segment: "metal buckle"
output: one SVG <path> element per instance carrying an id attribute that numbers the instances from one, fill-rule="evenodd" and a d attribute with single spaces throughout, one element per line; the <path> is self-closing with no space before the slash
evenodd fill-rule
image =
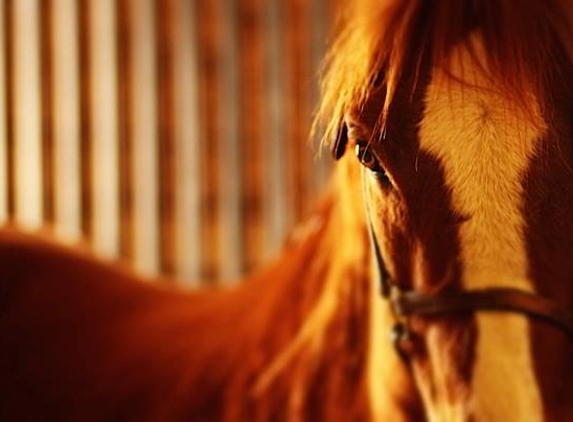
<path id="1" fill-rule="evenodd" d="M 408 361 L 412 354 L 414 348 L 413 335 L 409 327 L 409 322 L 406 316 L 403 315 L 397 306 L 397 300 L 404 292 L 396 285 L 392 284 L 390 288 L 389 302 L 391 309 L 392 315 L 395 321 L 394 325 L 391 329 L 391 340 L 397 353 L 403 361 Z"/>
<path id="2" fill-rule="evenodd" d="M 410 333 L 404 324 L 398 322 L 394 324 L 391 330 L 391 340 L 395 350 L 402 360 L 407 361 L 410 357 L 407 349 L 408 349 L 405 345 L 410 343 L 411 339 Z"/>

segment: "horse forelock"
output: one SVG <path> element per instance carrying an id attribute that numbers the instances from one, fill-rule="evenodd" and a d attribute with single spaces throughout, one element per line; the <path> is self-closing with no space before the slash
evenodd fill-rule
<path id="1" fill-rule="evenodd" d="M 573 59 L 573 7 L 564 0 L 521 0 L 518 4 L 501 0 L 460 1 L 456 0 L 422 1 L 416 0 L 361 0 L 347 3 L 339 15 L 339 30 L 325 62 L 322 84 L 322 95 L 313 128 L 323 134 L 323 143 L 329 144 L 337 137 L 345 115 L 351 108 L 360 108 L 376 89 L 383 85 L 385 91 L 383 107 L 380 114 L 380 123 L 383 127 L 401 79 L 407 74 L 413 91 L 416 86 L 421 64 L 428 59 L 437 67 L 447 68 L 451 59 L 451 49 L 477 28 L 481 30 L 484 56 L 477 58 L 471 43 L 465 43 L 474 65 L 483 66 L 490 84 L 530 112 L 529 103 L 521 88 L 527 84 L 540 95 L 551 84 L 562 83 L 564 87 L 571 87 L 566 75 L 555 73 L 556 56 L 562 53 L 570 63 Z M 555 80 L 556 74 L 560 81 Z"/>

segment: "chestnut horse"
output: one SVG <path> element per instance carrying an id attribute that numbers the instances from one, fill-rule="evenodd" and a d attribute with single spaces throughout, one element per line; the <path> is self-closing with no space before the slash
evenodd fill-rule
<path id="1" fill-rule="evenodd" d="M 408 337 L 396 352 L 387 335 L 397 319 L 396 308 L 380 297 L 377 281 L 379 274 L 394 286 L 434 298 L 444 294 L 503 288 L 527 294 L 563 310 L 573 309 L 573 30 L 573 5 L 563 0 L 355 0 L 342 15 L 339 37 L 330 51 L 319 118 L 339 160 L 331 185 L 315 214 L 302 224 L 278 259 L 231 290 L 179 291 L 165 283 L 145 283 L 125 270 L 98 262 L 86 253 L 68 250 L 50 242 L 9 231 L 2 232 L 0 243 L 0 421 L 177 420 L 412 421 L 573 421 L 573 347 L 565 334 L 522 313 L 461 310 L 440 315 L 411 315 L 407 320 Z"/>

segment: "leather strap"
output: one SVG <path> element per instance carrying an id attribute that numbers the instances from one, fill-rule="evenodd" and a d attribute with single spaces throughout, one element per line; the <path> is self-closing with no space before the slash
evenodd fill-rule
<path id="1" fill-rule="evenodd" d="M 573 341 L 573 312 L 561 307 L 555 302 L 538 295 L 517 289 L 500 287 L 477 290 L 461 291 L 428 295 L 413 291 L 403 292 L 391 299 L 396 313 L 401 317 L 416 316 L 428 317 L 449 315 L 461 312 L 490 311 L 512 312 L 526 315 L 532 318 L 551 325 L 559 329 Z"/>
<path id="2" fill-rule="evenodd" d="M 369 234 L 371 244 L 375 259 L 378 282 L 381 291 L 381 295 L 386 299 L 390 298 L 393 286 L 390 276 L 384 262 L 380 248 L 376 238 L 374 232 L 371 219 L 369 219 Z"/>
<path id="3" fill-rule="evenodd" d="M 374 231 L 371 214 L 369 209 L 364 182 L 363 190 L 369 233 L 379 280 L 382 296 L 391 302 L 394 313 L 397 318 L 397 324 L 401 329 L 402 334 L 408 333 L 401 320 L 409 316 L 432 317 L 446 317 L 456 313 L 481 311 L 502 312 L 510 312 L 525 315 L 534 319 L 550 325 L 560 330 L 573 342 L 573 311 L 562 307 L 553 301 L 533 293 L 514 288 L 496 287 L 474 290 L 447 292 L 430 295 L 414 291 L 402 291 L 392 281 L 386 266 Z M 395 344 L 399 343 L 401 337 L 398 336 Z"/>

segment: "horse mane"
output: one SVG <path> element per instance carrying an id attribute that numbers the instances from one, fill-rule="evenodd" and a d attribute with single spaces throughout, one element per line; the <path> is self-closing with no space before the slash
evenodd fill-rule
<path id="1" fill-rule="evenodd" d="M 294 232 L 284 254 L 271 266 L 239 288 L 237 301 L 245 304 L 245 296 L 253 294 L 268 303 L 251 306 L 252 312 L 245 317 L 245 324 L 256 338 L 258 354 L 250 350 L 251 358 L 235 366 L 225 402 L 226 420 L 268 420 L 280 415 L 286 420 L 368 420 L 370 413 L 366 388 L 369 317 L 369 306 L 373 289 L 368 272 L 368 241 L 364 228 L 340 195 L 345 193 L 330 188 L 318 210 Z M 268 286 L 269 282 L 276 284 L 271 290 Z M 256 292 L 266 291 L 262 296 Z"/>
<path id="2" fill-rule="evenodd" d="M 336 137 L 345 114 L 351 108 L 360 107 L 374 86 L 383 85 L 385 90 L 385 101 L 379 124 L 383 126 L 397 86 L 407 69 L 414 90 L 423 59 L 429 58 L 434 66 L 446 69 L 452 58 L 449 54 L 453 46 L 463 40 L 474 60 L 491 81 L 491 86 L 529 111 L 531 95 L 542 95 L 550 80 L 555 78 L 557 63 L 562 63 L 565 55 L 569 63 L 573 62 L 573 38 L 570 24 L 572 12 L 562 0 L 522 0 L 518 1 L 500 0 L 358 0 L 347 4 L 340 14 L 338 25 L 339 30 L 325 63 L 321 100 L 315 120 L 314 129 L 323 131 L 323 142 L 327 143 Z M 485 56 L 485 64 L 476 56 L 476 47 L 467 37 L 478 28 Z M 571 86 L 566 75 L 560 75 L 564 86 Z M 524 90 L 525 86 L 541 90 L 536 92 Z"/>

